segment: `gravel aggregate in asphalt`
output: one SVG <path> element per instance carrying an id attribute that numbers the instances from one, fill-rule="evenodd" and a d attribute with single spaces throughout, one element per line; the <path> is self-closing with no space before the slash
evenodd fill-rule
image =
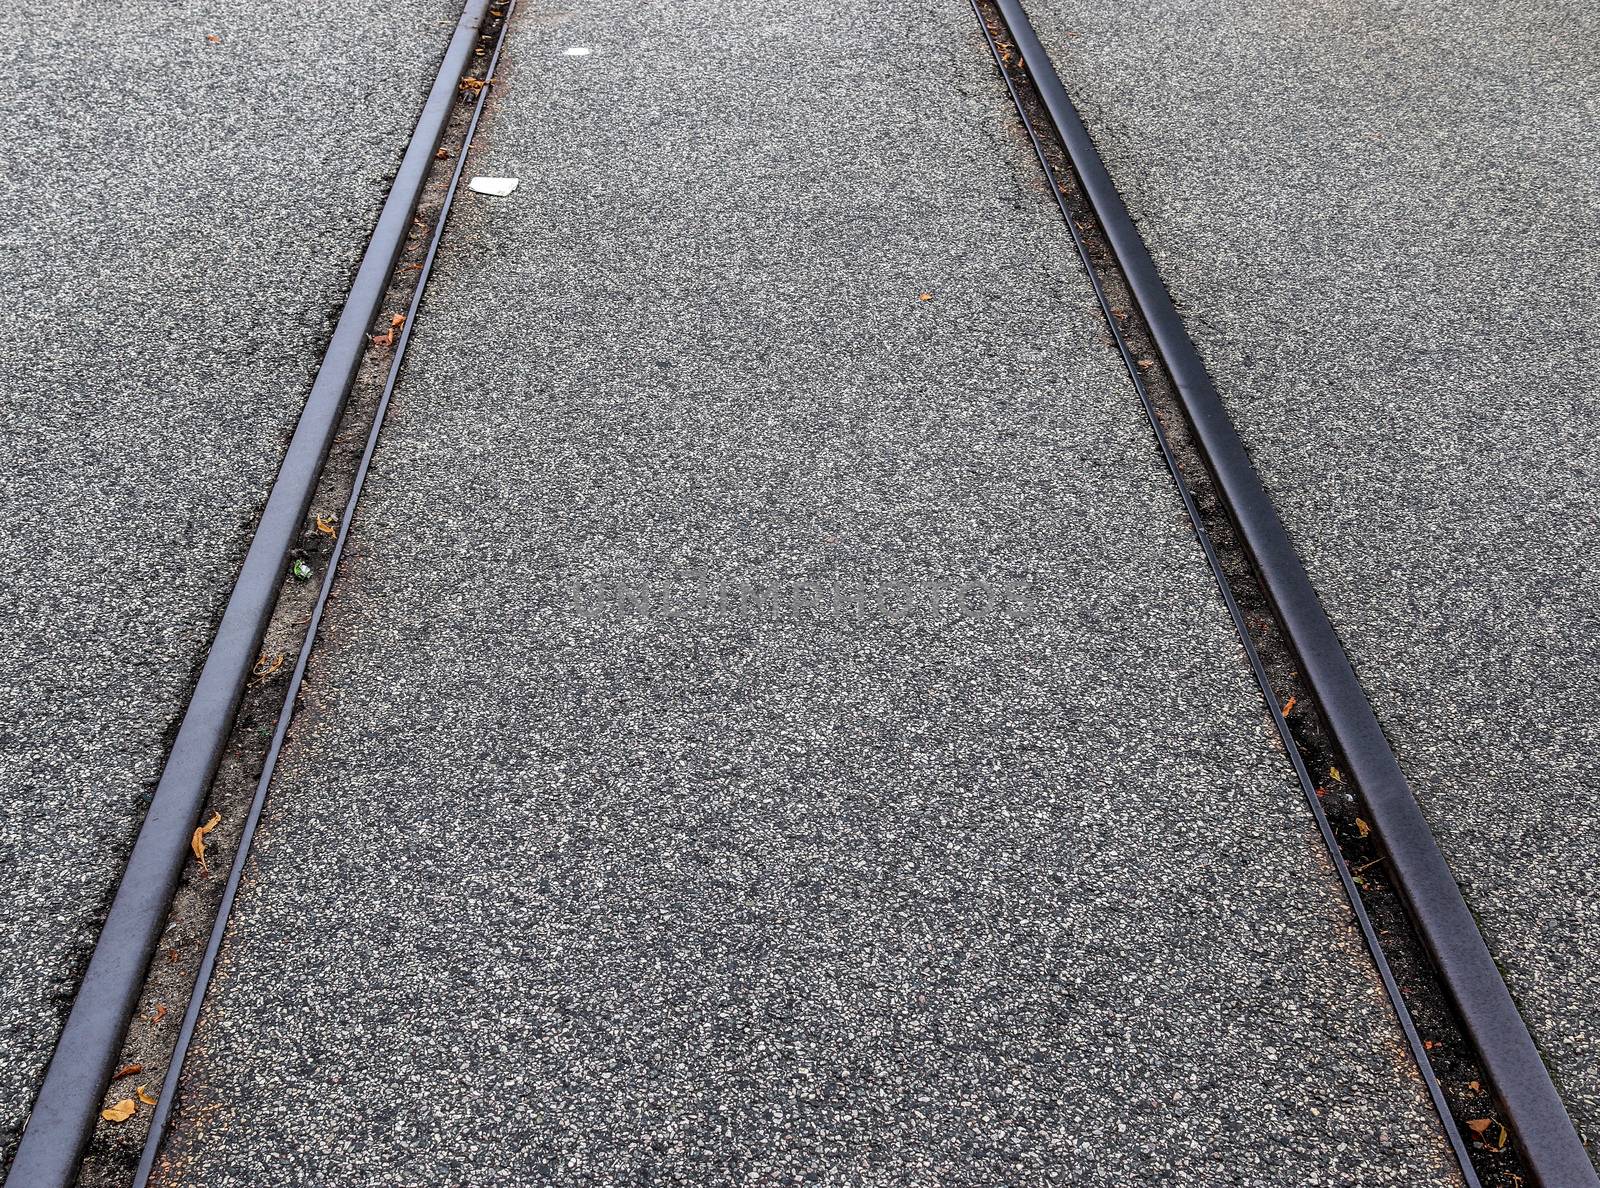
<path id="1" fill-rule="evenodd" d="M 522 9 L 469 173 L 521 179 L 509 198 L 465 194 L 451 227 L 186 1075 L 163 1181 L 262 1188 L 336 1177 L 347 1184 L 695 1183 L 1452 1184 L 1447 1152 L 1171 487 L 969 9 L 957 0 L 888 0 L 880 5 L 602 1 L 579 13 Z M 1026 583 L 1027 616 L 962 617 L 918 598 L 895 623 L 789 606 L 582 604 L 586 588 L 929 584 L 977 579 Z"/>
<path id="2" fill-rule="evenodd" d="M 8 298 L 0 307 L 0 590 L 0 936 L 0 1165 L 9 1157 L 160 770 L 164 754 L 366 237 L 459 10 L 444 0 L 413 0 L 381 9 L 340 0 L 168 4 L 140 2 L 11 6 L 0 15 L 0 104 L 9 116 L 0 135 L 0 252 Z"/>
<path id="3" fill-rule="evenodd" d="M 1143 232 L 1371 696 L 1389 737 L 1598 1165 L 1600 1158 L 1600 771 L 1600 721 L 1592 706 L 1600 675 L 1600 455 L 1590 427 L 1600 403 L 1600 253 L 1600 13 L 1590 4 L 1528 0 L 1486 6 L 1438 0 L 1363 6 L 1164 3 L 1135 10 L 1094 0 L 1035 0 L 1028 9 Z"/>

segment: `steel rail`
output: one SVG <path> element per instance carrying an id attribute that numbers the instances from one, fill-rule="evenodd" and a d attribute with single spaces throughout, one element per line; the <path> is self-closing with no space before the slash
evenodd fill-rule
<path id="1" fill-rule="evenodd" d="M 368 342 L 369 329 L 379 313 L 425 183 L 491 1 L 466 1 L 361 261 L 263 511 L 72 1006 L 49 1063 L 6 1179 L 7 1188 L 67 1188 L 75 1179 L 189 851 L 190 840 L 233 726 L 237 708 L 281 590 L 289 554 L 300 532 Z"/>
<path id="2" fill-rule="evenodd" d="M 983 17 L 982 0 L 971 2 L 1026 133 L 1045 174 L 1121 360 L 1133 386 L 1248 661 L 1255 680 L 1342 887 L 1346 899 L 1458 1165 L 1467 1188 L 1481 1188 L 1466 1145 L 1390 965 L 1317 792 L 1317 786 L 1294 739 L 1283 708 L 1228 579 L 1227 574 L 1139 367 L 1082 235 L 1073 218 L 1054 167 L 1007 66 L 1000 48 Z"/>
<path id="3" fill-rule="evenodd" d="M 1255 469 L 1148 250 L 1020 0 L 991 0 L 1005 25 L 1168 372 L 1218 492 L 1301 665 L 1302 676 L 1317 702 L 1352 778 L 1418 934 L 1438 970 L 1439 979 L 1509 1119 L 1529 1169 L 1542 1188 L 1600 1188 L 1600 1180 L 1386 738 L 1375 713 L 1290 538 Z"/>
<path id="4" fill-rule="evenodd" d="M 467 154 L 492 87 L 492 81 L 516 0 L 506 0 L 504 15 L 485 72 L 485 84 L 478 89 L 476 103 L 431 236 L 385 380 L 330 555 L 254 793 L 195 984 L 182 1021 L 177 1043 L 166 1073 L 132 1188 L 147 1188 L 174 1107 L 183 1066 L 201 1015 L 206 993 L 225 938 L 228 921 L 270 787 L 317 638 L 319 628 L 351 532 L 359 500 L 377 445 L 464 168 Z"/>

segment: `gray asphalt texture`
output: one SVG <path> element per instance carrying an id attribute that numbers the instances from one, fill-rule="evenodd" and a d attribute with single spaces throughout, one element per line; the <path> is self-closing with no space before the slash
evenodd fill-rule
<path id="1" fill-rule="evenodd" d="M 1349 5 L 1163 4 L 1140 9 L 1080 0 L 1038 0 L 1028 8 L 1143 231 L 1346 646 L 1460 883 L 1598 1163 L 1600 1143 L 1600 723 L 1592 704 L 1600 673 L 1600 452 L 1589 426 L 1600 403 L 1600 254 L 1600 10 L 1578 3 Z"/>
<path id="2" fill-rule="evenodd" d="M 431 290 L 186 1074 L 162 1182 L 207 1185 L 641 1183 L 1452 1184 L 1448 1156 L 1196 547 L 970 11 L 960 0 L 872 5 L 605 1 L 579 15 L 521 11 L 469 172 L 521 178 L 510 199 L 463 195 Z M 664 583 L 681 595 L 700 572 L 709 583 L 1027 580 L 1036 618 L 964 617 L 916 603 L 900 624 L 781 609 L 575 607 L 585 582 Z"/>
<path id="3" fill-rule="evenodd" d="M 1 17 L 0 250 L 8 299 L 0 306 L 0 592 L 0 937 L 0 1166 L 9 1156 L 163 761 L 166 738 L 180 713 L 318 358 L 458 10 L 449 0 L 413 0 L 381 10 L 350 2 L 223 1 L 203 6 L 142 3 L 7 6 Z"/>

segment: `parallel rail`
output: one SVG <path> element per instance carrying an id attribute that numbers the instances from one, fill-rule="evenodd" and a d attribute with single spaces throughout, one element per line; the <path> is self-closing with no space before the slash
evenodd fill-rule
<path id="1" fill-rule="evenodd" d="M 1281 519 L 1273 506 L 1148 250 L 1020 0 L 972 0 L 981 23 L 988 5 L 997 13 L 1099 226 L 1177 393 L 1194 440 L 1322 714 L 1334 744 L 1343 756 L 1419 938 L 1435 965 L 1440 983 L 1512 1124 L 1528 1169 L 1542 1188 L 1600 1188 L 1600 1179 L 1464 900 Z M 1335 842 L 1333 857 L 1469 1185 L 1477 1181 L 1363 910 Z M 1325 837 L 1332 844 L 1330 830 L 1233 598 L 1199 519 L 1194 521 L 1263 689 Z M 1102 306 L 1181 488 L 1184 484 L 1112 311 L 1102 294 Z M 1047 173 L 1053 171 L 1032 124 L 1028 129 Z M 1002 73 L 1012 82 L 1000 49 L 984 24 Z M 1084 244 L 1069 214 L 1068 225 L 1081 253 Z M 1183 497 L 1193 517 L 1194 502 L 1185 488 Z"/>

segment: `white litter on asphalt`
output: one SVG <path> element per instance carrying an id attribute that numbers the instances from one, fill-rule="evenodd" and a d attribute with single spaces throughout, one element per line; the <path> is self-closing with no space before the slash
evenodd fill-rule
<path id="1" fill-rule="evenodd" d="M 469 181 L 469 189 L 476 192 L 494 196 L 507 196 L 517 189 L 520 179 L 513 177 L 498 177 L 476 176 Z"/>
<path id="2" fill-rule="evenodd" d="M 593 52 L 591 48 L 586 46 L 573 46 L 564 51 L 564 56 L 575 57 L 584 57 L 588 56 Z"/>

